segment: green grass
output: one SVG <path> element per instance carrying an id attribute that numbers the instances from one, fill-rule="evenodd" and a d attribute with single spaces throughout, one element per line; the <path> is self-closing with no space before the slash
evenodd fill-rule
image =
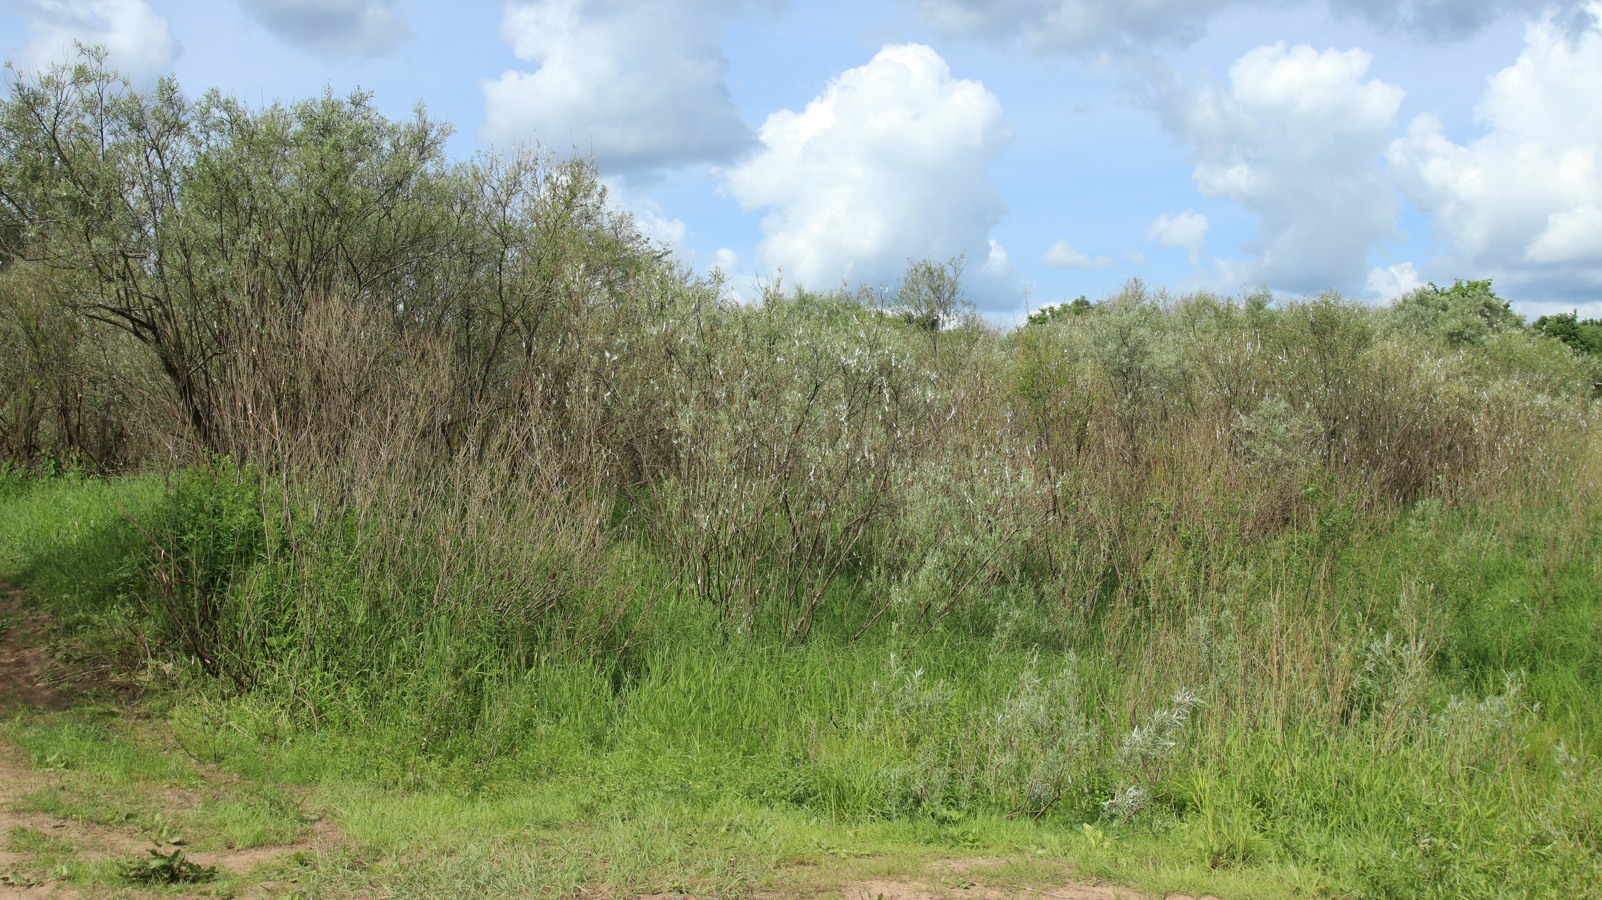
<path id="1" fill-rule="evenodd" d="M 433 629 L 367 677 L 397 680 L 398 702 L 375 701 L 362 685 L 268 680 L 251 693 L 196 675 L 179 655 L 145 667 L 165 673 L 142 705 L 145 725 L 103 707 L 15 720 L 0 733 L 59 783 L 24 800 L 25 809 L 111 826 L 181 831 L 197 848 L 271 846 L 303 838 L 315 816 L 329 816 L 346 838 L 342 847 L 285 863 L 311 892 L 375 891 L 398 897 L 560 895 L 593 888 L 723 895 L 835 885 L 875 877 L 925 878 L 932 858 L 1004 856 L 1019 883 L 1080 876 L 1218 896 L 1420 896 L 1581 895 L 1602 876 L 1602 779 L 1595 762 L 1598 654 L 1597 531 L 1564 527 L 1564 515 L 1423 508 L 1372 527 L 1332 554 L 1292 537 L 1260 546 L 1212 611 L 1170 616 L 1151 608 L 1138 644 L 1087 634 L 1072 653 L 998 647 L 991 637 L 954 629 L 854 643 L 826 628 L 806 644 L 724 640 L 698 606 L 623 553 L 637 592 L 663 591 L 632 652 L 612 660 L 538 653 L 511 667 L 468 635 Z M 123 512 L 152 509 L 162 494 L 154 481 L 59 480 L 32 485 L 0 505 L 0 575 L 25 584 L 33 601 L 61 613 L 81 640 L 108 646 L 144 631 L 146 610 L 126 598 L 140 546 Z M 1296 699 L 1327 694 L 1338 660 L 1289 646 L 1300 639 L 1369 666 L 1335 727 Z M 1188 721 L 1138 756 L 1129 748 L 1181 686 L 1198 696 Z M 1144 793 L 1138 808 L 1112 813 L 1103 803 L 1127 787 Z M 1029 780 L 1052 774 L 1057 797 L 1029 796 Z M 70 857 L 66 848 L 29 844 L 40 859 Z M 106 883 L 92 866 L 71 876 L 82 884 Z M 478 668 L 470 680 L 442 669 L 465 662 Z M 1409 640 L 1427 651 L 1410 670 Z M 230 774 L 219 787 L 198 766 Z"/>

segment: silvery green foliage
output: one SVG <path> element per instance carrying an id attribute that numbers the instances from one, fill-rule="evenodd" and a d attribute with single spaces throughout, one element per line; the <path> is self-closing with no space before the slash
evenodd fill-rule
<path id="1" fill-rule="evenodd" d="M 1553 751 L 1554 761 L 1566 781 L 1572 781 L 1577 775 L 1579 764 L 1579 760 L 1568 747 L 1564 740 L 1560 739 L 1554 744 Z"/>
<path id="2" fill-rule="evenodd" d="M 1054 675 L 1043 679 L 1037 670 L 1038 660 L 1033 660 L 992 718 L 986 733 L 988 745 L 986 775 L 990 794 L 1006 801 L 1014 812 L 1038 812 L 1054 803 L 1093 767 L 1100 730 L 1083 709 L 1078 657 L 1070 652 Z"/>
<path id="3" fill-rule="evenodd" d="M 954 327 L 973 316 L 973 304 L 964 298 L 961 281 L 965 260 L 960 256 L 945 262 L 930 260 L 914 260 L 909 262 L 895 297 L 895 306 L 901 310 L 910 323 L 928 332 L 934 340 L 939 333 Z"/>
<path id="4" fill-rule="evenodd" d="M 885 790 L 899 804 L 915 809 L 937 809 L 945 800 L 978 795 L 988 797 L 1014 814 L 1039 815 L 1070 793 L 1089 790 L 1089 780 L 1103 764 L 1099 757 L 1099 728 L 1084 708 L 1078 657 L 1070 652 L 1053 674 L 1043 677 L 1035 660 L 1021 673 L 1015 686 L 996 706 L 960 724 L 949 720 L 957 700 L 953 687 L 904 662 L 897 654 L 890 655 L 884 678 L 873 681 L 855 730 L 907 748 L 904 760 L 884 773 Z"/>
<path id="5" fill-rule="evenodd" d="M 675 411 L 669 427 L 673 464 L 651 487 L 663 512 L 660 536 L 698 595 L 742 631 L 760 623 L 800 640 L 811 628 L 814 613 L 848 561 L 857 558 L 874 529 L 890 512 L 906 475 L 899 449 L 918 440 L 943 400 L 940 386 L 918 378 L 893 324 L 844 299 L 798 295 L 796 299 L 772 298 L 760 309 L 727 308 L 708 312 L 675 354 L 687 362 L 670 404 Z"/>
<path id="6" fill-rule="evenodd" d="M 1137 403 L 1155 398 L 1180 380 L 1183 368 L 1176 341 L 1167 327 L 1162 309 L 1147 297 L 1143 287 L 1137 284 L 1128 288 L 1110 303 L 1104 304 L 1105 311 L 1093 319 L 1090 330 L 1093 356 L 1116 387 L 1125 403 Z"/>
<path id="7" fill-rule="evenodd" d="M 1397 299 L 1389 314 L 1391 328 L 1425 334 L 1456 346 L 1481 344 L 1492 334 L 1519 328 L 1522 324 L 1521 318 L 1511 310 L 1509 303 L 1493 292 L 1491 279 L 1480 281 L 1456 281 L 1451 288 L 1442 288 L 1432 284 L 1416 289 Z"/>
<path id="8" fill-rule="evenodd" d="M 1405 640 L 1388 631 L 1381 636 L 1371 638 L 1360 648 L 1350 694 L 1352 707 L 1360 714 L 1382 713 L 1389 719 L 1398 716 L 1407 717 L 1422 711 L 1428 680 L 1429 656 L 1423 642 L 1417 639 Z"/>
<path id="9" fill-rule="evenodd" d="M 856 725 L 858 731 L 865 734 L 890 730 L 909 726 L 915 729 L 950 705 L 954 695 L 952 689 L 943 682 L 929 677 L 922 668 L 908 668 L 899 654 L 893 652 L 889 654 L 884 678 L 873 680 L 869 688 L 869 699 Z"/>
<path id="10" fill-rule="evenodd" d="M 1127 785 L 1119 790 L 1110 798 L 1102 803 L 1102 809 L 1105 815 L 1126 821 L 1139 813 L 1150 802 L 1150 793 L 1145 787 L 1138 785 Z"/>
<path id="11" fill-rule="evenodd" d="M 983 598 L 993 587 L 1010 582 L 1019 560 L 1018 548 L 1031 539 L 1040 511 L 1047 506 L 1048 489 L 1035 470 L 1011 464 L 1002 452 L 990 457 L 932 460 L 915 468 L 903 481 L 906 485 L 905 500 L 891 517 L 887 545 L 882 555 L 897 573 L 887 577 L 892 604 L 909 627 L 928 628 L 970 601 Z"/>
<path id="12" fill-rule="evenodd" d="M 954 693 L 950 686 L 928 676 L 924 669 L 908 667 L 898 653 L 890 653 L 884 678 L 874 680 L 855 726 L 860 733 L 907 747 L 907 758 L 882 773 L 882 786 L 891 804 L 901 812 L 938 808 L 951 789 L 954 777 L 951 753 L 936 738 L 947 731 L 942 725 L 943 714 L 953 705 Z"/>
<path id="13" fill-rule="evenodd" d="M 1521 670 L 1505 673 L 1502 692 L 1479 699 L 1456 696 L 1429 722 L 1429 733 L 1454 750 L 1441 756 L 1459 767 L 1499 770 L 1522 753 L 1526 745 L 1524 729 L 1530 718 L 1539 712 L 1539 705 L 1525 701 L 1525 673 Z"/>
<path id="14" fill-rule="evenodd" d="M 1115 759 L 1116 765 L 1130 779 L 1101 805 L 1105 814 L 1127 820 L 1140 812 L 1150 801 L 1150 785 L 1160 777 L 1162 766 L 1171 752 L 1178 746 L 1178 737 L 1190 720 L 1193 711 L 1202 705 L 1201 699 L 1187 689 L 1181 689 L 1173 695 L 1168 706 L 1153 711 L 1145 721 L 1131 729 L 1120 742 Z"/>
<path id="15" fill-rule="evenodd" d="M 1153 711 L 1143 723 L 1134 727 L 1121 741 L 1117 755 L 1118 764 L 1127 769 L 1136 770 L 1148 776 L 1154 775 L 1167 753 L 1177 745 L 1178 735 L 1189 721 L 1192 711 L 1201 705 L 1201 700 L 1188 690 L 1182 689 L 1171 698 L 1169 706 Z"/>
<path id="16" fill-rule="evenodd" d="M 1228 608 L 1214 613 L 1200 612 L 1193 616 L 1186 624 L 1183 640 L 1183 652 L 1189 663 L 1189 675 L 1202 679 L 1206 685 L 1203 693 L 1215 698 L 1220 689 L 1227 691 L 1238 681 L 1242 670 L 1235 614 Z"/>
<path id="17" fill-rule="evenodd" d="M 1435 728 L 1444 733 L 1505 729 L 1532 707 L 1523 701 L 1526 674 L 1521 670 L 1504 673 L 1504 691 L 1476 700 L 1454 697 L 1434 720 Z"/>
<path id="18" fill-rule="evenodd" d="M 1272 395 L 1262 400 L 1250 413 L 1241 417 L 1238 433 L 1249 466 L 1255 471 L 1269 477 L 1300 476 L 1315 462 L 1317 457 L 1317 443 L 1321 429 L 1315 417 L 1304 408 L 1294 408 L 1281 397 Z"/>

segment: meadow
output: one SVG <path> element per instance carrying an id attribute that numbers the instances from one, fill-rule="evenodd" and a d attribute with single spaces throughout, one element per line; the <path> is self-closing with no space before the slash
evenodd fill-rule
<path id="1" fill-rule="evenodd" d="M 1426 287 L 1378 308 L 1340 298 L 1175 296 L 1133 281 L 1115 296 L 1048 307 L 1007 332 L 986 324 L 963 299 L 961 260 L 911 262 L 900 284 L 819 291 L 773 282 L 751 303 L 679 265 L 612 208 L 588 164 L 539 154 L 449 163 L 437 123 L 386 121 L 359 95 L 248 110 L 226 97 L 130 92 L 90 61 L 16 89 L 0 113 L 0 358 L 0 574 L 51 616 L 52 653 L 102 692 L 67 711 L 14 713 L 0 733 L 35 762 L 81 770 L 139 821 L 150 791 L 224 772 L 246 792 L 200 803 L 185 827 L 264 845 L 306 829 L 306 808 L 337 823 L 348 844 L 296 860 L 298 890 L 313 895 L 807 894 L 945 857 L 1002 858 L 1022 884 L 1068 876 L 1221 896 L 1586 896 L 1602 881 L 1602 439 L 1597 418 L 1602 359 L 1562 321 L 1525 325 L 1486 280 Z M 112 885 L 103 868 L 66 877 Z"/>

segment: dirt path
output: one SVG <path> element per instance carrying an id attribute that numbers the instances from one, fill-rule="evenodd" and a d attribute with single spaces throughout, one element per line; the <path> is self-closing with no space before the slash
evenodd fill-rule
<path id="1" fill-rule="evenodd" d="M 1010 863 L 1004 858 L 973 858 L 948 860 L 932 866 L 926 878 L 909 880 L 869 880 L 845 884 L 839 888 L 839 896 L 853 900 L 964 900 L 1005 900 L 1009 898 L 1034 898 L 1038 900 L 1145 900 L 1148 896 L 1126 888 L 1086 883 L 1044 883 L 1020 884 L 996 875 Z M 1196 900 L 1182 895 L 1170 895 L 1164 900 Z"/>
<path id="2" fill-rule="evenodd" d="M 150 836 L 131 825 L 111 827 L 35 811 L 31 798 L 70 787 L 78 774 L 34 767 L 21 748 L 0 736 L 0 898 L 71 898 L 103 895 L 113 890 L 76 886 L 60 879 L 59 861 L 63 856 L 89 863 L 143 858 L 154 845 Z M 81 685 L 59 683 L 47 648 L 49 617 L 25 608 L 19 588 L 0 581 L 0 722 L 28 712 L 55 712 L 68 708 Z M 298 843 L 264 847 L 186 852 L 184 857 L 201 866 L 214 866 L 224 875 L 245 876 L 262 866 L 299 852 L 318 853 L 338 843 L 341 838 L 332 824 L 320 819 Z M 158 792 L 158 814 L 174 820 L 193 808 L 199 798 L 194 791 L 168 789 Z M 209 788 L 227 789 L 237 778 L 219 771 L 201 772 Z M 216 896 L 211 886 L 202 885 L 187 893 L 159 888 L 161 897 Z M 244 896 L 275 896 L 284 893 L 281 885 L 259 883 Z"/>
<path id="3" fill-rule="evenodd" d="M 22 607 L 20 589 L 0 581 L 0 713 L 23 706 L 58 710 L 65 702 L 58 691 L 47 685 L 48 658 L 44 647 L 47 619 L 39 614 L 26 612 Z"/>

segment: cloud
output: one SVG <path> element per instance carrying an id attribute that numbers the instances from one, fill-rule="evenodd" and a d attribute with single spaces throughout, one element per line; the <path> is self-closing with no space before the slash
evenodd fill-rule
<path id="1" fill-rule="evenodd" d="M 1554 5 L 1550 0 L 1329 0 L 1329 9 L 1337 16 L 1361 18 L 1376 26 L 1389 29 L 1402 29 L 1439 40 L 1458 40 L 1474 35 L 1500 19 L 1515 14 L 1525 15 L 1536 14 Z M 1585 4 L 1571 2 L 1557 5 L 1571 14 L 1583 8 Z"/>
<path id="2" fill-rule="evenodd" d="M 1396 299 L 1424 285 L 1424 280 L 1417 271 L 1412 262 L 1404 262 L 1371 270 L 1366 279 L 1366 293 L 1371 299 L 1385 301 Z"/>
<path id="3" fill-rule="evenodd" d="M 677 258 L 694 257 L 688 243 L 689 226 L 684 221 L 670 215 L 655 199 L 631 187 L 629 183 L 617 177 L 602 177 L 601 182 L 606 191 L 607 204 L 615 210 L 627 213 L 643 236 L 658 246 L 671 250 Z"/>
<path id="4" fill-rule="evenodd" d="M 815 287 L 842 283 L 890 283 L 912 258 L 944 259 L 962 253 L 985 260 L 968 274 L 991 279 L 1008 270 L 1006 251 L 988 237 L 1006 208 L 986 169 L 1011 138 L 1000 102 L 979 82 L 954 78 L 943 58 L 926 45 L 886 45 L 868 64 L 839 74 L 803 111 L 781 110 L 770 115 L 759 131 L 760 150 L 723 172 L 727 191 L 747 210 L 767 208 L 756 258 L 764 269 L 782 268 L 787 277 Z"/>
<path id="5" fill-rule="evenodd" d="M 1513 15 L 1527 16 L 1555 6 L 1562 21 L 1584 21 L 1585 0 L 1428 0 L 1154 0 L 912 0 L 924 20 L 942 37 L 980 39 L 1004 44 L 1017 40 L 1035 53 L 1149 59 L 1156 44 L 1189 45 L 1202 37 L 1214 16 L 1231 7 L 1284 8 L 1298 6 L 1324 6 L 1335 18 L 1358 19 L 1388 31 L 1403 30 L 1441 41 L 1464 40 Z"/>
<path id="6" fill-rule="evenodd" d="M 40 74 L 55 64 L 75 60 L 74 41 L 89 46 L 102 45 L 108 52 L 107 64 L 141 88 L 152 86 L 160 76 L 170 71 L 182 49 L 165 17 L 156 14 L 145 0 L 27 0 L 19 5 L 32 36 L 28 43 L 13 53 L 11 59 L 22 73 Z"/>
<path id="7" fill-rule="evenodd" d="M 720 247 L 715 252 L 707 274 L 719 273 L 723 276 L 722 295 L 724 299 L 740 303 L 754 303 L 761 299 L 767 289 L 773 285 L 773 279 L 764 277 L 747 269 L 739 253 L 729 247 Z"/>
<path id="8" fill-rule="evenodd" d="M 306 49 L 327 60 L 380 57 L 387 54 L 410 35 L 404 18 L 395 8 L 395 0 L 238 0 L 241 7 L 280 39 Z"/>
<path id="9" fill-rule="evenodd" d="M 502 145 L 540 141 L 556 149 L 592 153 L 606 174 L 640 175 L 685 164 L 730 160 L 750 144 L 751 131 L 740 118 L 724 79 L 728 63 L 719 46 L 723 22 L 740 11 L 744 0 L 702 0 L 685 4 L 661 0 L 581 2 L 577 0 L 525 0 L 506 4 L 500 33 L 518 58 L 537 64 L 535 72 L 511 70 L 481 84 L 486 103 L 482 140 Z"/>
<path id="10" fill-rule="evenodd" d="M 1378 80 L 1364 80 L 1371 58 L 1363 50 L 1319 51 L 1305 45 L 1289 47 L 1282 42 L 1248 51 L 1229 68 L 1229 88 L 1212 87 L 1182 95 L 1176 106 L 1163 110 L 1166 125 L 1192 146 L 1193 178 L 1204 196 L 1229 199 L 1258 217 L 1256 237 L 1244 247 L 1254 257 L 1244 271 L 1251 281 L 1295 293 L 1355 289 L 1362 283 L 1372 245 L 1395 236 L 1398 203 L 1379 165 L 1403 95 L 1402 89 Z"/>
<path id="11" fill-rule="evenodd" d="M 1020 38 L 1028 48 L 1040 53 L 1095 54 L 1114 53 L 1160 41 L 1190 43 L 1202 36 L 1209 18 L 1222 8 L 1264 2 L 1258 0 L 1027 0 L 918 0 L 918 10 L 937 32 L 948 37 L 965 37 L 1004 41 Z"/>
<path id="12" fill-rule="evenodd" d="M 1475 112 L 1484 133 L 1463 145 L 1445 136 L 1440 120 L 1430 114 L 1417 117 L 1387 154 L 1394 174 L 1409 200 L 1433 216 L 1437 231 L 1452 243 L 1456 265 L 1474 272 L 1547 285 L 1547 289 L 1573 293 L 1602 286 L 1602 4 L 1591 5 L 1592 27 L 1575 36 L 1551 18 L 1528 27 L 1524 48 L 1515 63 L 1492 76 Z"/>
<path id="13" fill-rule="evenodd" d="M 1147 241 L 1169 248 L 1185 248 L 1191 266 L 1199 265 L 1201 249 L 1210 223 L 1205 216 L 1187 208 L 1183 213 L 1173 214 L 1164 213 L 1153 222 L 1146 235 Z"/>
<path id="14" fill-rule="evenodd" d="M 979 272 L 987 279 L 995 283 L 1000 284 L 1010 281 L 1012 273 L 1010 255 L 1003 245 L 994 239 L 989 239 L 988 244 L 988 252 Z"/>
<path id="15" fill-rule="evenodd" d="M 1113 264 L 1113 260 L 1103 254 L 1093 258 L 1075 249 L 1064 239 L 1059 239 L 1049 248 L 1042 260 L 1046 265 L 1056 268 L 1063 268 L 1079 270 L 1093 270 L 1110 268 Z"/>

